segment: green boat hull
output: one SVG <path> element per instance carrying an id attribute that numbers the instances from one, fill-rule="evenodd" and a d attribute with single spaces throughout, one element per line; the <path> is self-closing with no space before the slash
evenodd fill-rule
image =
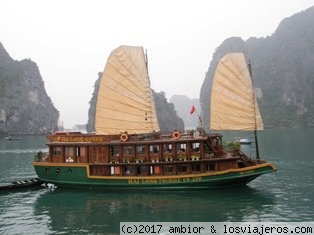
<path id="1" fill-rule="evenodd" d="M 78 165 L 56 164 L 49 166 L 41 164 L 35 164 L 34 167 L 36 172 L 40 179 L 46 183 L 51 183 L 59 187 L 99 188 L 104 189 L 159 189 L 163 188 L 168 189 L 185 189 L 189 188 L 193 189 L 226 187 L 229 186 L 245 185 L 259 176 L 263 174 L 276 171 L 276 168 L 272 164 L 267 163 L 254 166 L 223 171 L 210 172 L 197 174 L 171 175 L 157 176 L 94 176 L 89 174 L 88 165 Z"/>

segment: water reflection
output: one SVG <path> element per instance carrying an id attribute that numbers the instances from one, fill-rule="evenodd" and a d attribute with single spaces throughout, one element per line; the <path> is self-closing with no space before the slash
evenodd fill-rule
<path id="1" fill-rule="evenodd" d="M 118 233 L 119 229 L 119 223 L 122 221 L 131 221 L 138 222 L 142 221 L 187 222 L 242 221 L 253 215 L 258 218 L 262 218 L 264 213 L 269 214 L 274 203 L 274 198 L 270 195 L 266 194 L 261 191 L 246 186 L 232 189 L 189 191 L 164 191 L 142 192 L 119 191 L 113 192 L 72 190 L 59 189 L 41 194 L 35 203 L 34 210 L 35 216 L 39 216 L 43 214 L 49 215 L 50 219 L 50 228 L 53 233 L 71 232 L 78 233 L 82 233 L 85 231 L 92 231 L 92 233 Z"/>

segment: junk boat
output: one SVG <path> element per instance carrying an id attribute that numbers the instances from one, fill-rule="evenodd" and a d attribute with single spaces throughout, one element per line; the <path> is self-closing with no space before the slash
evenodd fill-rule
<path id="1" fill-rule="evenodd" d="M 146 57 L 142 47 L 121 46 L 111 52 L 106 65 L 99 88 L 96 106 L 95 125 L 96 133 L 56 132 L 48 136 L 48 153 L 37 153 L 33 165 L 40 180 L 62 187 L 100 188 L 107 189 L 190 189 L 226 187 L 246 184 L 261 175 L 276 171 L 276 167 L 260 157 L 257 148 L 257 155 L 254 159 L 246 155 L 237 148 L 227 148 L 223 146 L 222 135 L 212 131 L 223 130 L 253 130 L 256 135 L 256 130 L 261 130 L 263 125 L 254 93 L 248 65 L 242 53 L 236 53 L 228 54 L 221 59 L 218 65 L 213 82 L 211 97 L 211 113 L 210 132 L 206 133 L 205 129 L 201 127 L 187 132 L 175 130 L 169 133 L 160 132 L 147 69 Z M 231 116 L 235 113 L 242 114 L 242 118 Z M 228 90 L 228 84 L 233 88 Z"/>

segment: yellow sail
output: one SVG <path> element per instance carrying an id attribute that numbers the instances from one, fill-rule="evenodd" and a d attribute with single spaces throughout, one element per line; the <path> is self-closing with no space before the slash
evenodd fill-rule
<path id="1" fill-rule="evenodd" d="M 130 134 L 134 134 L 147 133 L 155 131 L 159 131 L 158 123 L 150 84 L 144 52 L 142 47 L 126 46 L 120 46 L 111 52 L 103 73 L 99 88 L 96 106 L 95 126 L 96 134 L 119 134 L 126 131 Z"/>
<path id="2" fill-rule="evenodd" d="M 252 81 L 249 68 L 243 53 L 231 53 L 225 55 L 219 62 L 216 69 L 213 81 L 211 96 L 210 113 L 210 129 L 215 130 L 239 130 L 243 131 L 258 130 L 263 130 L 263 124 L 252 84 Z"/>

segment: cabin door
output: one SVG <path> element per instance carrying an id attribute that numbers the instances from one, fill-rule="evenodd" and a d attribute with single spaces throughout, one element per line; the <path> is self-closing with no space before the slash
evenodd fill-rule
<path id="1" fill-rule="evenodd" d="M 108 147 L 104 146 L 94 146 L 96 147 L 91 147 L 90 152 L 91 158 L 91 162 L 94 163 L 104 163 L 108 162 Z"/>

